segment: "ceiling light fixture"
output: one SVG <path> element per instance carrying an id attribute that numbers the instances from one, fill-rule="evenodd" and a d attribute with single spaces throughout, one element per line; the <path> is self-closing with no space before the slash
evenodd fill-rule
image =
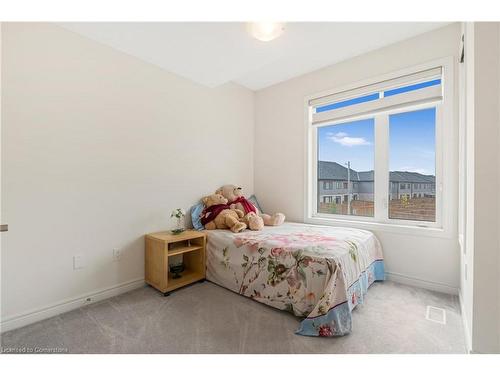
<path id="1" fill-rule="evenodd" d="M 253 22 L 247 24 L 247 28 L 250 34 L 258 40 L 267 42 L 277 38 L 284 32 L 285 25 L 284 23 L 268 22 Z"/>

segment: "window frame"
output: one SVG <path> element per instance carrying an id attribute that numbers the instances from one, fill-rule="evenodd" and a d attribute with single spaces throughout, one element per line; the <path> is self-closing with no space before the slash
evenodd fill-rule
<path id="1" fill-rule="evenodd" d="M 305 106 L 306 159 L 305 180 L 304 223 L 353 226 L 369 229 L 377 229 L 401 233 L 417 233 L 425 235 L 449 238 L 452 234 L 453 214 L 453 206 L 452 199 L 454 195 L 453 182 L 456 176 L 453 172 L 455 157 L 443 158 L 443 155 L 450 155 L 454 149 L 453 143 L 456 133 L 453 129 L 454 109 L 454 60 L 451 56 L 374 78 L 306 97 L 304 102 Z M 373 118 L 375 122 L 374 129 L 374 176 L 378 172 L 383 176 L 387 176 L 387 182 L 384 177 L 374 179 L 374 216 L 370 217 L 350 215 L 328 214 L 317 213 L 317 131 L 319 127 L 335 125 L 369 118 Z M 435 158 L 436 168 L 436 222 L 413 220 L 389 219 L 388 203 L 388 195 L 390 190 L 389 173 L 389 115 L 399 113 L 409 112 L 432 107 L 436 108 Z M 312 116 L 313 110 L 309 103 L 317 98 L 359 88 L 364 86 L 410 74 L 416 73 L 424 69 L 438 68 L 442 68 L 443 99 L 439 104 L 431 103 L 410 105 L 406 107 L 389 110 L 373 114 L 354 115 L 350 117 L 318 125 L 312 125 Z M 443 194 L 444 190 L 450 194 Z"/>

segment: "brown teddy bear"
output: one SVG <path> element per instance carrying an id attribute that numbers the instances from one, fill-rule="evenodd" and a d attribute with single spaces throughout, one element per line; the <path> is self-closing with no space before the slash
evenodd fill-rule
<path id="1" fill-rule="evenodd" d="M 227 199 L 231 208 L 235 208 L 243 211 L 245 215 L 244 219 L 250 229 L 254 230 L 258 230 L 262 229 L 264 225 L 271 226 L 277 226 L 282 224 L 285 220 L 285 215 L 281 213 L 276 213 L 271 215 L 260 213 L 258 209 L 249 201 L 244 197 L 241 188 L 234 185 L 224 185 L 216 191 L 216 194 L 221 194 Z"/>
<path id="2" fill-rule="evenodd" d="M 231 209 L 226 198 L 225 198 L 220 194 L 213 194 L 203 198 L 202 201 L 205 206 L 205 208 L 202 214 L 201 223 L 206 227 L 204 228 L 209 230 L 218 229 L 225 229 L 227 228 L 236 233 L 241 231 L 247 228 L 247 225 L 241 221 L 244 215 L 243 211 L 238 209 Z"/>
<path id="3" fill-rule="evenodd" d="M 264 223 L 263 218 L 259 216 L 256 212 L 251 211 L 244 216 L 243 220 L 247 225 L 247 227 L 251 230 L 260 230 L 264 227 Z"/>

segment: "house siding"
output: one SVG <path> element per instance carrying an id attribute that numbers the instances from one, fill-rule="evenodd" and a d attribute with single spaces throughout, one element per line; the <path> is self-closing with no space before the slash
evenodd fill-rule
<path id="1" fill-rule="evenodd" d="M 374 200 L 374 188 L 373 171 L 359 172 L 351 169 L 350 173 L 351 175 L 350 189 L 343 188 L 347 182 L 347 168 L 335 162 L 319 161 L 318 164 L 319 173 L 318 184 L 319 202 L 335 202 L 335 196 L 342 196 L 342 203 L 344 200 L 344 196 L 351 192 L 353 199 L 372 201 Z M 389 191 L 390 199 L 400 199 L 406 196 L 410 199 L 428 197 L 435 197 L 435 176 L 429 175 L 425 175 L 414 172 L 395 171 L 390 173 L 390 182 Z M 337 187 L 339 182 L 342 187 Z"/>

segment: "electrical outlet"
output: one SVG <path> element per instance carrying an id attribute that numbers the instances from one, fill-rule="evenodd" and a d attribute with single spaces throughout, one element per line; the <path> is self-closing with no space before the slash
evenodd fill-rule
<path id="1" fill-rule="evenodd" d="M 113 260 L 115 261 L 119 261 L 121 259 L 122 255 L 122 251 L 119 249 L 113 249 Z"/>
<path id="2" fill-rule="evenodd" d="M 84 256 L 80 254 L 78 255 L 74 255 L 73 258 L 73 268 L 74 270 L 81 269 L 85 267 L 85 263 Z"/>

